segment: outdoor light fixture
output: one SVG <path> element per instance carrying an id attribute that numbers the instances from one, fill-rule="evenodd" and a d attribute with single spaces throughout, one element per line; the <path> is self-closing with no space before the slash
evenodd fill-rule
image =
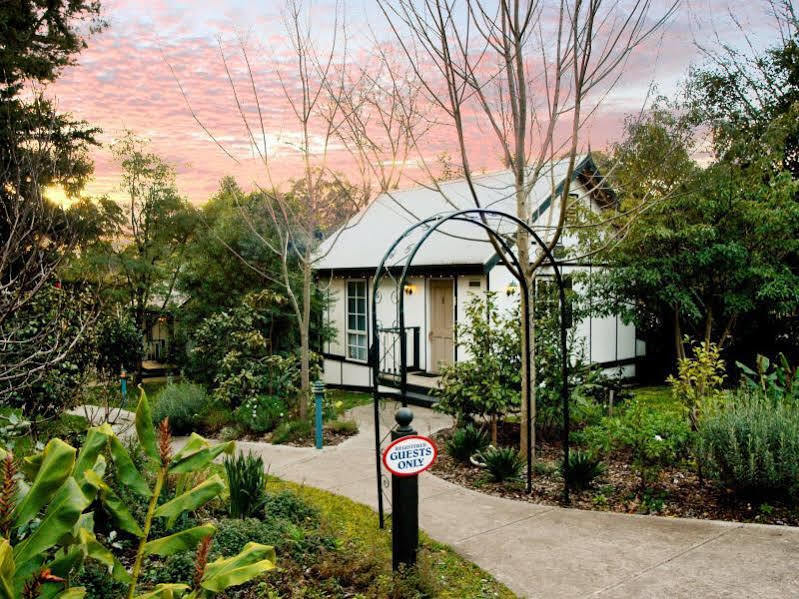
<path id="1" fill-rule="evenodd" d="M 404 290 L 406 294 L 407 295 L 412 295 L 415 291 L 415 286 L 412 284 L 407 284 L 404 286 Z"/>
<path id="2" fill-rule="evenodd" d="M 516 293 L 516 291 L 518 288 L 518 283 L 515 281 L 511 281 L 507 286 L 505 291 L 507 296 L 510 296 Z"/>

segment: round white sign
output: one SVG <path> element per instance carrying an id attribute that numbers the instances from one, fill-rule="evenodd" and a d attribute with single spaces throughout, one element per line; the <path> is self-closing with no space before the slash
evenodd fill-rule
<path id="1" fill-rule="evenodd" d="M 383 464 L 392 474 L 402 477 L 416 475 L 431 467 L 437 456 L 438 451 L 434 442 L 427 437 L 415 435 L 400 438 L 392 442 L 383 452 Z"/>

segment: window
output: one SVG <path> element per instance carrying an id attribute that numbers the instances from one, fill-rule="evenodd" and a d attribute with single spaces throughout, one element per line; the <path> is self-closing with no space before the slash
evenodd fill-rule
<path id="1" fill-rule="evenodd" d="M 366 281 L 347 281 L 347 357 L 354 360 L 367 361 L 366 289 Z"/>
<path id="2" fill-rule="evenodd" d="M 534 283 L 535 305 L 536 315 L 542 317 L 549 317 L 559 313 L 559 291 L 557 283 L 553 275 L 540 275 L 535 278 Z M 566 304 L 566 327 L 570 329 L 573 325 L 572 314 L 572 303 L 573 297 L 571 276 L 563 276 Z"/>

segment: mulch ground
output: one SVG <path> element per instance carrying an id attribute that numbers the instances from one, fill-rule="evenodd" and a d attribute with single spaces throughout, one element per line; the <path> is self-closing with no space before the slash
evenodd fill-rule
<path id="1" fill-rule="evenodd" d="M 590 510 L 650 514 L 666 516 L 799 526 L 799 510 L 778 498 L 741 498 L 710 482 L 701 485 L 696 473 L 691 468 L 670 468 L 663 471 L 657 482 L 650 485 L 644 493 L 640 492 L 639 478 L 622 454 L 605 461 L 606 472 L 583 491 L 572 491 L 570 507 Z M 477 491 L 512 499 L 550 505 L 563 505 L 563 481 L 558 468 L 562 455 L 562 448 L 559 443 L 546 441 L 536 447 L 537 466 L 534 470 L 531 495 L 526 493 L 523 481 L 496 483 L 491 481 L 483 469 L 456 461 L 446 451 L 446 442 L 453 429 L 444 429 L 433 436 L 441 450 L 431 472 L 446 480 Z M 518 446 L 518 424 L 505 426 L 500 430 L 498 445 Z"/>
<path id="2" fill-rule="evenodd" d="M 323 446 L 334 446 L 355 435 L 358 431 L 344 433 L 337 431 L 335 432 L 327 429 L 323 429 Z M 315 447 L 315 438 L 311 437 L 283 443 L 286 445 L 297 447 Z"/>

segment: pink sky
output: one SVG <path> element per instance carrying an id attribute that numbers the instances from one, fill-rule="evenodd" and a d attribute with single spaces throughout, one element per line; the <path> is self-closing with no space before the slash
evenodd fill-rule
<path id="1" fill-rule="evenodd" d="M 89 194 L 114 193 L 120 174 L 106 146 L 127 128 L 152 140 L 152 149 L 176 165 L 180 191 L 196 204 L 202 203 L 213 193 L 223 175 L 234 175 L 245 189 L 252 187 L 254 181 L 264 182 L 263 172 L 251 153 L 219 55 L 217 36 L 231 42 L 236 34 L 246 35 L 252 54 L 256 78 L 270 139 L 284 139 L 291 136 L 292 125 L 286 104 L 280 101 L 280 90 L 273 68 L 286 58 L 286 46 L 278 0 L 254 3 L 241 0 L 104 0 L 104 13 L 111 27 L 89 40 L 89 47 L 80 57 L 78 66 L 68 69 L 51 89 L 61 109 L 102 128 L 104 147 L 94 151 L 95 177 L 86 190 Z M 690 65 L 702 62 L 693 40 L 709 41 L 714 31 L 732 36 L 726 14 L 729 4 L 723 0 L 696 0 L 684 2 L 666 29 L 630 59 L 622 79 L 592 121 L 583 142 L 597 149 L 620 137 L 624 115 L 640 109 L 650 83 L 655 82 L 661 93 L 673 94 Z M 345 7 L 352 47 L 367 43 L 353 33 L 371 30 L 384 40 L 390 39 L 383 17 L 374 8 L 373 0 L 354 0 Z M 754 2 L 735 12 L 766 46 L 773 35 L 763 3 Z M 225 155 L 193 120 L 170 66 L 186 91 L 193 108 L 213 133 L 241 160 L 238 164 Z M 449 128 L 441 127 L 424 144 L 427 158 L 445 150 L 457 155 Z M 278 144 L 273 160 L 279 177 L 291 176 L 297 154 L 286 144 Z M 312 10 L 314 25 L 320 31 L 330 30 L 331 2 L 317 1 Z M 485 145 L 473 167 L 497 168 L 496 152 Z M 333 163 L 346 171 L 348 158 L 344 151 L 333 156 Z M 468 134 L 475 147 L 480 147 L 481 131 L 477 126 Z"/>

